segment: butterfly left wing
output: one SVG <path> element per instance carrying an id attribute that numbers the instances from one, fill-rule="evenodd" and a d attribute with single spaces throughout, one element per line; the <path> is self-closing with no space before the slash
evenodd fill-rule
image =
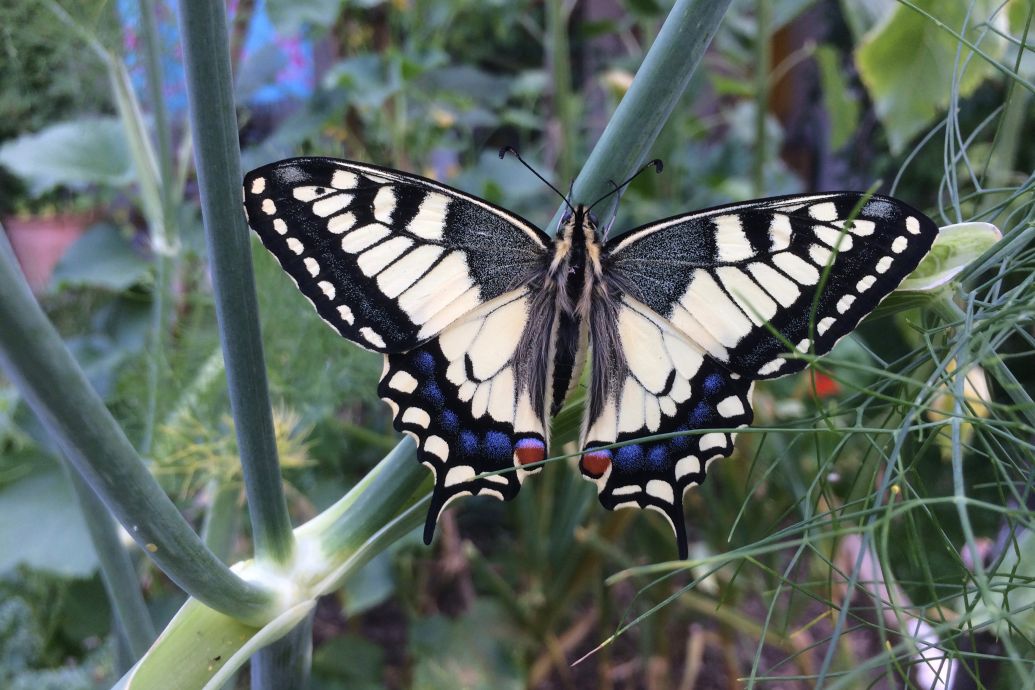
<path id="1" fill-rule="evenodd" d="M 682 499 L 685 489 L 704 480 L 708 463 L 733 453 L 734 430 L 751 422 L 750 392 L 754 379 L 778 377 L 804 368 L 805 362 L 784 357 L 789 347 L 824 355 L 909 274 L 926 254 L 938 230 L 933 221 L 903 203 L 887 197 L 844 193 L 799 197 L 783 197 L 714 209 L 646 225 L 606 244 L 602 261 L 606 284 L 592 306 L 593 367 L 580 470 L 598 485 L 600 501 L 610 509 L 630 506 L 655 509 L 666 515 L 676 532 L 681 558 L 687 555 Z M 678 434 L 654 441 L 642 438 L 662 434 Z M 628 444 L 614 449 L 600 447 L 616 443 Z"/>
<path id="2" fill-rule="evenodd" d="M 539 329 L 552 327 L 552 313 L 542 313 L 543 304 L 531 292 L 548 264 L 549 237 L 525 220 L 485 201 L 422 177 L 361 163 L 325 158 L 299 158 L 272 163 L 245 176 L 244 201 L 250 225 L 332 329 L 365 348 L 386 354 L 379 393 L 392 409 L 394 427 L 416 439 L 419 459 L 435 473 L 435 486 L 424 535 L 429 542 L 438 516 L 448 502 L 463 494 L 480 494 L 513 499 L 527 471 L 523 465 L 544 459 L 547 438 L 542 401 L 533 406 L 529 396 L 544 390 L 546 373 L 531 365 L 532 343 L 548 342 Z M 511 468 L 508 472 L 478 476 Z"/>

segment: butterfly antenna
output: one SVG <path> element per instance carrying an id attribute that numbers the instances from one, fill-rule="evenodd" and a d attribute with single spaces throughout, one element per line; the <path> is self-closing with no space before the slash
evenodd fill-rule
<path id="1" fill-rule="evenodd" d="M 609 181 L 615 188 L 605 194 L 590 205 L 590 210 L 602 201 L 615 194 L 628 185 L 642 173 L 649 168 L 654 167 L 656 173 L 661 173 L 664 167 L 662 159 L 653 159 L 647 163 L 620 185 L 615 185 L 613 181 Z"/>
<path id="2" fill-rule="evenodd" d="M 560 192 L 556 187 L 549 182 L 522 158 L 515 148 L 511 146 L 504 146 L 499 151 L 499 155 L 500 159 L 504 159 L 506 154 L 510 153 L 520 161 L 523 165 L 552 190 L 560 196 L 568 208 L 574 213 L 574 209 L 571 205 L 567 197 Z"/>

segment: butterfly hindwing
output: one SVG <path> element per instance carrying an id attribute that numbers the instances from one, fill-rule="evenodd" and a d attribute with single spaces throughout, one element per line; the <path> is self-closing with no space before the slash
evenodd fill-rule
<path id="1" fill-rule="evenodd" d="M 502 295 L 455 322 L 438 336 L 407 352 L 388 354 L 378 393 L 392 408 L 395 427 L 413 436 L 418 445 L 418 458 L 434 473 L 435 485 L 425 528 L 425 541 L 429 543 L 439 514 L 450 501 L 465 494 L 488 495 L 507 501 L 515 497 L 528 471 L 523 466 L 544 460 L 547 443 L 546 421 L 530 400 L 530 390 L 544 390 L 543 380 L 534 385 L 530 377 L 546 378 L 546 370 L 534 370 L 527 365 L 528 349 L 521 347 L 539 325 L 530 322 L 534 301 L 527 288 Z"/>
<path id="2" fill-rule="evenodd" d="M 904 203 L 884 196 L 853 193 L 834 193 L 821 195 L 780 197 L 713 209 L 649 224 L 605 245 L 605 272 L 613 284 L 667 319 L 730 371 L 751 378 L 770 378 L 802 370 L 806 363 L 783 356 L 792 348 L 824 355 L 916 267 L 938 234 L 933 221 Z"/>
<path id="3" fill-rule="evenodd" d="M 370 350 L 401 353 L 432 337 L 456 319 L 480 305 L 527 282 L 528 273 L 538 269 L 550 240 L 544 233 L 517 216 L 484 201 L 421 177 L 368 165 L 325 158 L 298 158 L 271 164 L 248 173 L 244 183 L 245 208 L 251 226 L 327 322 L 343 336 Z"/>
<path id="4" fill-rule="evenodd" d="M 687 542 L 682 500 L 685 489 L 703 482 L 709 462 L 733 453 L 734 429 L 751 424 L 751 380 L 732 374 L 665 319 L 644 305 L 624 295 L 614 311 L 618 324 L 613 338 L 595 342 L 591 388 L 580 469 L 585 476 L 597 484 L 600 502 L 609 509 L 633 507 L 653 509 L 664 514 L 674 528 L 681 559 L 687 556 Z M 601 448 L 614 443 L 627 443 L 617 448 Z M 649 438 L 672 434 L 669 438 Z"/>

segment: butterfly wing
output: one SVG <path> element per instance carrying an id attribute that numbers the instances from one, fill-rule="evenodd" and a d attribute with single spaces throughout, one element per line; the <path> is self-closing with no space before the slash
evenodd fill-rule
<path id="1" fill-rule="evenodd" d="M 933 221 L 906 204 L 886 196 L 851 193 L 832 193 L 808 196 L 788 196 L 717 208 L 646 225 L 608 243 L 605 249 L 605 271 L 612 283 L 668 320 L 733 373 L 752 378 L 773 378 L 804 369 L 805 361 L 784 359 L 789 344 L 800 351 L 824 355 L 912 271 L 929 250 L 938 230 Z"/>
<path id="2" fill-rule="evenodd" d="M 733 453 L 734 429 L 751 423 L 750 389 L 755 379 L 781 376 L 804 368 L 805 362 L 784 357 L 791 347 L 824 355 L 911 272 L 928 251 L 938 230 L 931 219 L 889 197 L 842 193 L 778 198 L 719 208 L 653 223 L 606 244 L 603 262 L 608 290 L 593 306 L 592 323 L 594 349 L 592 383 L 580 467 L 584 475 L 597 483 L 601 502 L 610 509 L 631 506 L 659 510 L 674 524 L 681 557 L 687 556 L 682 498 L 685 489 L 704 480 L 708 463 Z M 702 433 L 641 442 L 645 435 Z M 599 447 L 627 441 L 612 450 Z"/>
<path id="3" fill-rule="evenodd" d="M 343 336 L 365 348 L 381 352 L 404 352 L 431 338 L 455 320 L 488 301 L 525 284 L 540 268 L 550 238 L 525 220 L 487 202 L 422 177 L 369 165 L 326 158 L 295 158 L 260 167 L 244 177 L 244 202 L 249 224 L 325 320 Z"/>
<path id="4" fill-rule="evenodd" d="M 324 158 L 298 158 L 265 166 L 246 175 L 244 195 L 249 224 L 329 325 L 360 346 L 386 354 L 379 394 L 393 410 L 394 427 L 416 439 L 419 459 L 435 474 L 435 486 L 424 537 L 429 543 L 439 514 L 448 502 L 461 495 L 482 494 L 508 500 L 516 496 L 528 464 L 544 459 L 547 437 L 542 401 L 533 406 L 530 396 L 545 389 L 546 370 L 532 366 L 533 343 L 547 342 L 539 329 L 551 329 L 552 316 L 531 292 L 545 269 L 550 238 L 528 222 L 486 202 L 424 178 L 374 166 Z M 480 476 L 517 466 L 518 470 Z"/>

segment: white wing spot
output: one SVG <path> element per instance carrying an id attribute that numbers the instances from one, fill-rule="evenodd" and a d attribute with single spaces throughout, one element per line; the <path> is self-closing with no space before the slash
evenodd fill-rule
<path id="1" fill-rule="evenodd" d="M 376 220 L 386 224 L 391 224 L 392 220 L 392 215 L 396 206 L 396 197 L 392 188 L 386 186 L 379 189 L 373 201 L 373 211 Z"/>
<path id="2" fill-rule="evenodd" d="M 877 263 L 875 268 L 878 273 L 885 273 L 890 267 L 893 262 L 893 258 L 889 256 L 883 256 Z"/>
<path id="3" fill-rule="evenodd" d="M 817 330 L 818 334 L 823 335 L 836 323 L 836 318 L 828 316 L 820 320 L 817 325 Z"/>
<path id="4" fill-rule="evenodd" d="M 699 459 L 695 456 L 691 455 L 680 459 L 676 464 L 675 469 L 675 474 L 678 479 L 689 474 L 696 474 L 700 472 L 701 466 Z"/>
<path id="5" fill-rule="evenodd" d="M 859 236 L 868 236 L 874 233 L 876 225 L 874 221 L 860 219 L 852 220 L 849 226 L 849 231 L 853 234 Z M 837 222 L 836 225 L 843 225 L 843 222 Z"/>
<path id="6" fill-rule="evenodd" d="M 811 343 L 810 339 L 804 338 L 797 344 L 796 349 L 801 352 L 805 354 L 809 350 Z"/>
<path id="7" fill-rule="evenodd" d="M 891 246 L 892 251 L 897 254 L 903 252 L 908 245 L 908 239 L 904 236 L 898 236 L 893 242 Z"/>
<path id="8" fill-rule="evenodd" d="M 462 465 L 450 468 L 445 478 L 444 483 L 446 487 L 457 485 L 472 480 L 476 475 L 474 468 L 467 465 Z"/>
<path id="9" fill-rule="evenodd" d="M 263 200 L 261 207 L 263 212 L 271 216 L 276 214 L 276 205 L 272 200 L 267 198 Z"/>
<path id="10" fill-rule="evenodd" d="M 809 264 L 796 255 L 790 252 L 782 252 L 772 256 L 773 263 L 787 274 L 794 280 L 803 285 L 815 285 L 819 280 L 820 275 L 816 267 Z"/>
<path id="11" fill-rule="evenodd" d="M 816 220 L 825 221 L 832 221 L 837 219 L 838 215 L 837 208 L 833 202 L 824 202 L 811 206 L 808 210 L 810 216 Z"/>
<path id="12" fill-rule="evenodd" d="M 429 427 L 430 421 L 430 415 L 423 409 L 416 407 L 409 407 L 404 411 L 401 422 L 406 423 L 410 423 L 425 428 Z"/>
<path id="13" fill-rule="evenodd" d="M 328 231 L 334 234 L 342 234 L 350 230 L 356 224 L 356 217 L 350 212 L 346 212 L 332 217 L 328 222 Z"/>
<path id="14" fill-rule="evenodd" d="M 712 221 L 716 228 L 716 242 L 719 260 L 725 262 L 736 262 L 752 257 L 755 253 L 743 230 L 742 224 L 739 216 L 733 214 L 716 216 Z"/>
<path id="15" fill-rule="evenodd" d="M 875 276 L 871 275 L 867 275 L 862 278 L 858 282 L 856 286 L 856 290 L 860 293 L 864 292 L 875 284 L 876 280 Z"/>
<path id="16" fill-rule="evenodd" d="M 812 244 L 809 249 L 809 254 L 814 263 L 821 267 L 827 266 L 830 261 L 832 254 L 831 250 L 818 244 Z"/>
<path id="17" fill-rule="evenodd" d="M 906 218 L 905 223 L 907 231 L 912 234 L 920 234 L 920 224 L 918 219 L 914 216 L 910 216 Z"/>
<path id="18" fill-rule="evenodd" d="M 856 299 L 854 295 L 844 295 L 838 302 L 836 306 L 839 313 L 843 314 L 849 310 Z"/>
<path id="19" fill-rule="evenodd" d="M 265 189 L 265 178 L 261 177 L 258 177 L 253 180 L 251 188 L 251 194 L 261 194 Z"/>
<path id="20" fill-rule="evenodd" d="M 405 371 L 398 371 L 388 382 L 389 387 L 404 393 L 411 393 L 416 389 L 418 382 L 412 375 Z"/>
<path id="21" fill-rule="evenodd" d="M 364 327 L 360 329 L 360 333 L 365 340 L 377 347 L 384 348 L 385 346 L 385 342 L 382 337 L 371 328 L 369 327 Z"/>
<path id="22" fill-rule="evenodd" d="M 348 253 L 357 253 L 363 250 L 386 237 L 390 234 L 390 230 L 383 225 L 374 223 L 360 227 L 344 236 L 341 242 L 342 250 Z"/>
<path id="23" fill-rule="evenodd" d="M 337 189 L 352 189 L 356 187 L 358 180 L 357 175 L 347 171 L 339 170 L 332 175 L 331 186 Z"/>
<path id="24" fill-rule="evenodd" d="M 838 249 L 839 252 L 844 252 L 852 249 L 853 245 L 853 241 L 851 235 L 838 229 L 823 225 L 817 225 L 813 227 L 814 234 L 823 242 L 829 246 Z"/>
<path id="25" fill-rule="evenodd" d="M 363 252 L 357 259 L 357 264 L 364 275 L 370 277 L 383 270 L 408 249 L 414 242 L 408 238 L 399 236 L 392 238 Z"/>
<path id="26" fill-rule="evenodd" d="M 286 244 L 291 251 L 297 255 L 302 253 L 304 249 L 303 245 L 298 239 L 291 237 L 286 240 Z"/>
<path id="27" fill-rule="evenodd" d="M 407 226 L 408 231 L 422 238 L 430 240 L 438 240 L 442 238 L 445 225 L 446 214 L 450 198 L 442 194 L 431 192 L 422 200 L 418 213 Z"/>
<path id="28" fill-rule="evenodd" d="M 446 441 L 437 435 L 432 435 L 427 438 L 424 443 L 424 450 L 438 457 L 443 461 L 447 460 L 449 456 L 449 447 Z"/>
<path id="29" fill-rule="evenodd" d="M 716 405 L 716 409 L 721 416 L 726 417 L 734 417 L 743 414 L 745 410 L 741 399 L 737 396 L 729 396 L 721 401 Z"/>
<path id="30" fill-rule="evenodd" d="M 705 434 L 700 437 L 699 447 L 702 452 L 714 448 L 726 448 L 726 435 L 720 432 L 713 432 Z"/>
<path id="31" fill-rule="evenodd" d="M 323 293 L 329 300 L 333 300 L 336 295 L 336 290 L 333 284 L 328 281 L 319 281 L 318 286 Z"/>
<path id="32" fill-rule="evenodd" d="M 780 370 L 786 363 L 785 358 L 775 358 L 758 369 L 758 374 L 762 376 L 766 376 Z"/>
<path id="33" fill-rule="evenodd" d="M 629 484 L 614 488 L 612 495 L 616 496 L 636 494 L 642 492 L 642 487 L 635 484 Z"/>
<path id="34" fill-rule="evenodd" d="M 784 250 L 789 247 L 793 230 L 791 225 L 789 215 L 779 214 L 774 214 L 769 228 L 770 244 L 770 249 L 775 252 Z"/>
<path id="35" fill-rule="evenodd" d="M 646 493 L 662 501 L 670 504 L 674 502 L 674 494 L 671 485 L 666 481 L 654 479 L 647 482 L 646 489 Z"/>
<path id="36" fill-rule="evenodd" d="M 353 195 L 338 193 L 331 196 L 316 201 L 312 206 L 312 211 L 317 215 L 325 218 L 345 209 L 352 203 Z"/>
<path id="37" fill-rule="evenodd" d="M 287 226 L 284 220 L 280 218 L 275 218 L 273 221 L 273 227 L 275 231 L 279 234 L 284 235 L 287 233 Z"/>
<path id="38" fill-rule="evenodd" d="M 352 325 L 354 322 L 354 315 L 351 309 L 346 305 L 341 305 L 337 307 L 339 315 L 347 324 Z"/>
<path id="39" fill-rule="evenodd" d="M 304 264 L 306 268 L 310 275 L 314 277 L 318 275 L 320 271 L 319 263 L 313 257 L 308 257 L 304 259 Z"/>

